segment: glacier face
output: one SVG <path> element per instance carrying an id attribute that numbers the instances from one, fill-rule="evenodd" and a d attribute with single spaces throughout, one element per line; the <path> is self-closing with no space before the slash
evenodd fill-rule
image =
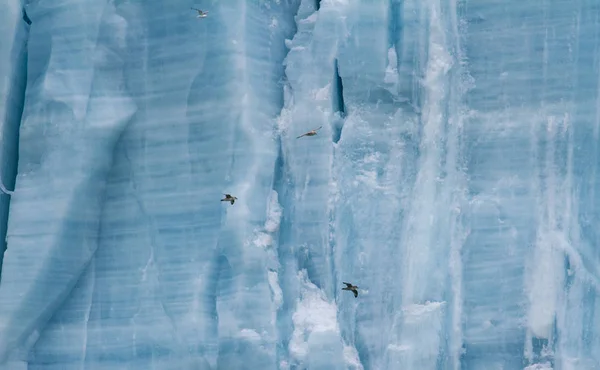
<path id="1" fill-rule="evenodd" d="M 2 132 L 0 157 L 2 185 L 15 193 L 0 195 L 0 237 L 8 230 L 0 284 L 0 369 L 545 369 L 600 369 L 599 240 L 595 226 L 600 220 L 596 197 L 600 124 L 600 6 L 593 0 L 502 1 L 408 0 L 292 0 L 170 1 L 160 2 L 63 0 L 59 2 L 6 0 L 8 11 L 0 15 L 0 59 Z M 358 299 L 340 289 L 344 280 L 360 287 Z M 239 196 L 234 206 L 219 202 L 223 192 Z M 197 19 L 190 5 L 210 11 L 207 18 Z M 295 139 L 298 135 L 321 126 L 317 136 Z"/>
<path id="2" fill-rule="evenodd" d="M 3 254 L 6 248 L 5 242 L 9 202 L 14 184 L 17 168 L 18 135 L 19 127 L 24 101 L 24 94 L 26 79 L 26 42 L 29 25 L 21 20 L 21 7 L 18 1 L 7 1 L 3 12 L 0 16 L 0 31 L 3 36 L 3 40 L 0 44 L 0 75 L 1 79 L 0 86 L 0 115 L 1 119 L 0 136 L 0 275 L 2 264 Z"/>

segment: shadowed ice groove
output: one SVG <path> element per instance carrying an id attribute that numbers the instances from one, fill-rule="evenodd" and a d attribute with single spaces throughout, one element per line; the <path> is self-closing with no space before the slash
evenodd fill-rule
<path id="1" fill-rule="evenodd" d="M 334 288 L 333 273 L 334 269 L 329 226 L 330 221 L 331 169 L 333 159 L 332 136 L 334 70 L 338 42 L 344 26 L 339 17 L 340 7 L 322 2 L 319 11 L 315 13 L 314 1 L 302 1 L 296 17 L 297 33 L 287 44 L 290 50 L 285 61 L 289 92 L 279 126 L 282 136 L 282 159 L 285 166 L 287 184 L 285 191 L 288 195 L 283 205 L 284 211 L 280 247 L 280 258 L 283 265 L 282 284 L 284 299 L 288 301 L 279 317 L 281 333 L 291 339 L 286 343 L 289 360 L 284 359 L 280 364 L 281 368 L 324 369 L 345 369 L 344 348 L 338 328 L 335 305 L 331 304 Z M 333 315 L 326 316 L 324 326 L 311 335 L 310 330 L 303 327 L 309 323 L 297 321 L 299 316 L 319 314 L 307 306 L 312 300 L 306 296 L 312 295 L 311 291 L 320 296 L 324 305 L 332 305 Z M 317 136 L 297 138 L 300 134 L 322 126 Z M 315 38 L 316 34 L 324 37 Z"/>
<path id="2" fill-rule="evenodd" d="M 335 148 L 334 183 L 338 190 L 335 200 L 335 236 L 336 280 L 338 286 L 343 281 L 357 282 L 361 289 L 358 302 L 349 294 L 339 294 L 341 326 L 344 339 L 349 346 L 356 347 L 359 358 L 365 369 L 382 367 L 383 356 L 389 341 L 395 311 L 401 307 L 398 279 L 400 233 L 398 227 L 402 220 L 414 177 L 414 160 L 417 155 L 413 140 L 418 133 L 415 116 L 411 107 L 403 103 L 412 98 L 413 94 L 394 90 L 393 86 L 386 85 L 390 81 L 414 78 L 412 73 L 394 78 L 396 60 L 389 58 L 390 29 L 385 20 L 392 17 L 389 4 L 383 3 L 376 6 L 368 2 L 355 2 L 345 8 L 346 29 L 355 31 L 344 38 L 338 55 L 339 72 L 344 84 L 344 101 L 347 107 L 343 131 L 339 143 Z M 404 35 L 407 41 L 415 35 Z"/>
<path id="3" fill-rule="evenodd" d="M 29 30 L 29 26 L 22 19 L 22 6 L 20 1 L 15 0 L 5 2 L 3 11 L 0 17 L 0 30 L 3 40 L 0 44 L 0 75 L 2 79 L 0 83 L 0 212 L 0 279 L 1 275 L 3 255 L 6 248 L 6 236 L 10 196 L 13 192 L 17 170 L 18 150 L 18 134 L 25 96 L 27 48 L 26 42 Z"/>
<path id="4" fill-rule="evenodd" d="M 291 244 L 298 269 L 305 269 L 310 282 L 331 295 L 333 289 L 328 225 L 329 217 L 327 213 L 328 205 L 332 150 L 331 141 L 331 129 L 332 107 L 331 96 L 333 69 L 337 44 L 336 18 L 320 13 L 327 10 L 322 6 L 319 12 L 301 18 L 312 5 L 310 1 L 302 1 L 296 20 L 298 29 L 294 39 L 288 42 L 289 51 L 285 62 L 290 94 L 287 98 L 292 104 L 285 112 L 284 118 L 280 120 L 279 128 L 282 135 L 282 154 L 294 192 L 291 196 L 293 204 L 286 214 L 290 223 L 289 240 L 281 241 Z M 321 126 L 317 136 L 297 138 L 301 134 Z M 311 37 L 316 31 L 314 27 L 319 27 L 327 37 L 317 40 Z M 303 74 L 307 69 L 311 73 Z"/>
<path id="5" fill-rule="evenodd" d="M 398 189 L 410 184 L 403 176 L 410 178 L 410 169 L 402 166 L 410 161 L 411 153 L 406 153 L 404 147 L 412 133 L 410 127 L 398 127 L 400 119 L 414 119 L 411 111 L 401 111 L 395 91 L 386 85 L 386 79 L 393 80 L 395 71 L 389 67 L 390 61 L 388 57 L 390 32 L 386 19 L 391 17 L 389 4 L 382 2 L 378 4 L 363 1 L 349 3 L 344 9 L 347 30 L 356 30 L 347 33 L 341 43 L 338 57 L 339 73 L 344 85 L 345 120 L 340 141 L 335 147 L 334 182 L 337 189 L 334 220 L 336 281 L 339 289 L 343 280 L 359 284 L 359 301 L 345 291 L 338 294 L 342 332 L 346 345 L 356 349 L 361 365 L 366 369 L 381 366 L 381 360 L 387 341 L 398 290 L 394 283 L 395 276 L 389 273 L 397 268 L 398 233 L 395 228 L 401 217 L 397 212 L 405 200 Z"/>

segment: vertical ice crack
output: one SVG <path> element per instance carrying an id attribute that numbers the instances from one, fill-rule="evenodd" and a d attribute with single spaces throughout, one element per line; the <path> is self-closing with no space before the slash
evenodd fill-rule
<path id="1" fill-rule="evenodd" d="M 31 25 L 32 23 L 31 19 L 29 17 L 25 9 L 26 8 L 22 8 L 22 17 L 23 21 L 25 21 L 27 25 Z"/>
<path id="2" fill-rule="evenodd" d="M 2 102 L 4 116 L 0 118 L 1 122 L 0 145 L 0 191 L 9 196 L 14 194 L 14 190 L 8 190 L 15 187 L 18 163 L 19 131 L 23 112 L 27 82 L 27 46 L 31 21 L 22 7 L 21 9 L 23 23 L 16 19 L 13 43 L 7 41 L 4 45 L 12 45 L 12 50 L 3 48 L 0 44 L 0 49 L 4 49 L 6 56 L 16 57 L 13 63 L 5 64 L 12 66 L 6 72 L 9 77 L 5 80 L 8 85 L 6 101 Z M 0 280 L 2 269 L 3 256 L 6 248 L 6 238 L 9 214 L 10 198 L 0 195 Z M 5 17 L 10 17 L 10 12 L 6 12 Z"/>
<path id="3" fill-rule="evenodd" d="M 343 82 L 339 72 L 339 66 L 337 58 L 334 62 L 334 75 L 332 83 L 332 96 L 331 98 L 333 106 L 333 111 L 336 119 L 333 120 L 332 125 L 332 140 L 334 143 L 338 143 L 341 137 L 344 121 L 346 114 L 346 107 L 343 94 Z"/>
<path id="4" fill-rule="evenodd" d="M 282 248 L 282 244 L 286 243 L 289 224 L 288 219 L 290 186 L 289 181 L 289 170 L 286 161 L 282 144 L 282 135 L 285 131 L 284 127 L 286 118 L 285 96 L 289 91 L 283 61 L 287 53 L 285 39 L 290 39 L 295 36 L 297 29 L 294 18 L 298 11 L 301 1 L 296 0 L 269 7 L 272 13 L 269 17 L 272 23 L 268 30 L 268 35 L 272 43 L 265 52 L 269 53 L 270 58 L 275 59 L 276 65 L 273 71 L 279 81 L 276 87 L 270 86 L 273 98 L 274 115 L 280 114 L 273 121 L 273 138 L 275 142 L 275 160 L 273 164 L 272 182 L 267 213 L 267 219 L 265 225 L 257 231 L 253 241 L 256 245 L 265 249 L 265 264 L 268 287 L 272 303 L 271 308 L 271 321 L 278 342 L 283 344 L 275 346 L 275 360 L 278 364 L 287 362 L 288 356 L 286 341 L 289 336 L 286 326 L 287 322 L 286 305 L 288 298 L 288 286 L 285 268 L 288 255 L 286 248 Z M 249 39 L 244 42 L 239 54 L 252 59 L 258 51 L 253 48 L 246 48 L 255 40 Z M 250 90 L 256 88 L 256 78 L 245 69 L 242 73 L 244 78 L 243 85 Z M 249 9 L 242 19 L 249 24 L 241 26 L 248 29 L 257 26 L 251 15 L 255 13 L 255 9 Z M 244 115 L 249 115 L 254 107 L 250 104 L 255 103 L 251 99 L 246 101 L 249 106 L 243 107 Z M 251 122 L 247 122 L 247 127 L 253 130 L 255 126 L 250 127 Z M 254 152 L 261 152 L 262 148 L 256 147 Z M 278 43 L 281 42 L 281 50 L 276 50 Z M 241 119 L 250 121 L 253 117 L 245 117 Z M 221 277 L 216 280 L 224 281 L 228 279 Z M 258 169 L 249 172 L 257 173 Z M 248 134 L 256 135 L 255 131 Z M 252 330 L 259 330 L 258 326 Z M 262 141 L 257 144 L 262 145 Z"/>

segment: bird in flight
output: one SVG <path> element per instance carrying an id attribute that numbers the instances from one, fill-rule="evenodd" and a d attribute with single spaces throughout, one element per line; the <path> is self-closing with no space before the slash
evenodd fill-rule
<path id="1" fill-rule="evenodd" d="M 198 12 L 198 16 L 196 17 L 201 18 L 207 17 L 208 11 L 203 11 L 199 9 L 191 7 L 193 8 L 190 9 L 195 10 Z"/>
<path id="2" fill-rule="evenodd" d="M 238 197 L 233 196 L 229 194 L 224 194 L 225 196 L 226 197 L 220 200 L 223 201 L 229 201 L 231 204 L 232 206 L 237 198 Z"/>
<path id="3" fill-rule="evenodd" d="M 319 128 L 309 131 L 297 137 L 297 139 L 298 139 L 305 136 L 313 136 L 317 135 L 317 131 L 321 129 L 322 127 L 321 125 Z"/>
<path id="4" fill-rule="evenodd" d="M 341 289 L 343 290 L 352 291 L 355 297 L 355 299 L 358 295 L 358 287 L 351 284 L 352 283 L 342 282 L 346 285 L 346 287 Z"/>

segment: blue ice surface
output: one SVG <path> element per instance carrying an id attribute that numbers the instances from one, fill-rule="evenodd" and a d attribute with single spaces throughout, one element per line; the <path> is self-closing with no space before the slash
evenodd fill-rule
<path id="1" fill-rule="evenodd" d="M 0 83 L 0 118 L 2 123 L 0 127 L 0 275 L 1 277 L 3 255 L 6 248 L 6 233 L 10 196 L 14 186 L 14 181 L 17 171 L 18 151 L 18 134 L 20 121 L 23 108 L 26 77 L 26 60 L 27 56 L 26 45 L 28 30 L 28 25 L 20 20 L 20 16 L 24 16 L 21 5 L 19 1 L 12 0 L 6 2 L 4 11 L 0 16 L 0 32 L 3 36 L 3 41 L 0 45 L 0 75 L 2 79 Z"/>
<path id="2" fill-rule="evenodd" d="M 600 369 L 600 305 L 596 304 L 600 281 L 598 170 L 600 157 L 600 4 L 592 0 L 517 1 L 367 0 L 214 0 L 157 2 L 65 0 L 58 2 L 8 2 L 0 18 L 0 174 L 5 193 L 0 194 L 0 239 L 8 245 L 0 269 L 0 370 L 130 369 L 264 369 L 357 370 Z M 339 289 L 345 280 L 359 285 L 359 298 Z M 219 201 L 226 192 L 239 197 L 234 205 Z M 208 17 L 199 19 L 190 6 L 208 10 Z M 316 136 L 297 138 L 300 134 L 321 127 Z"/>

